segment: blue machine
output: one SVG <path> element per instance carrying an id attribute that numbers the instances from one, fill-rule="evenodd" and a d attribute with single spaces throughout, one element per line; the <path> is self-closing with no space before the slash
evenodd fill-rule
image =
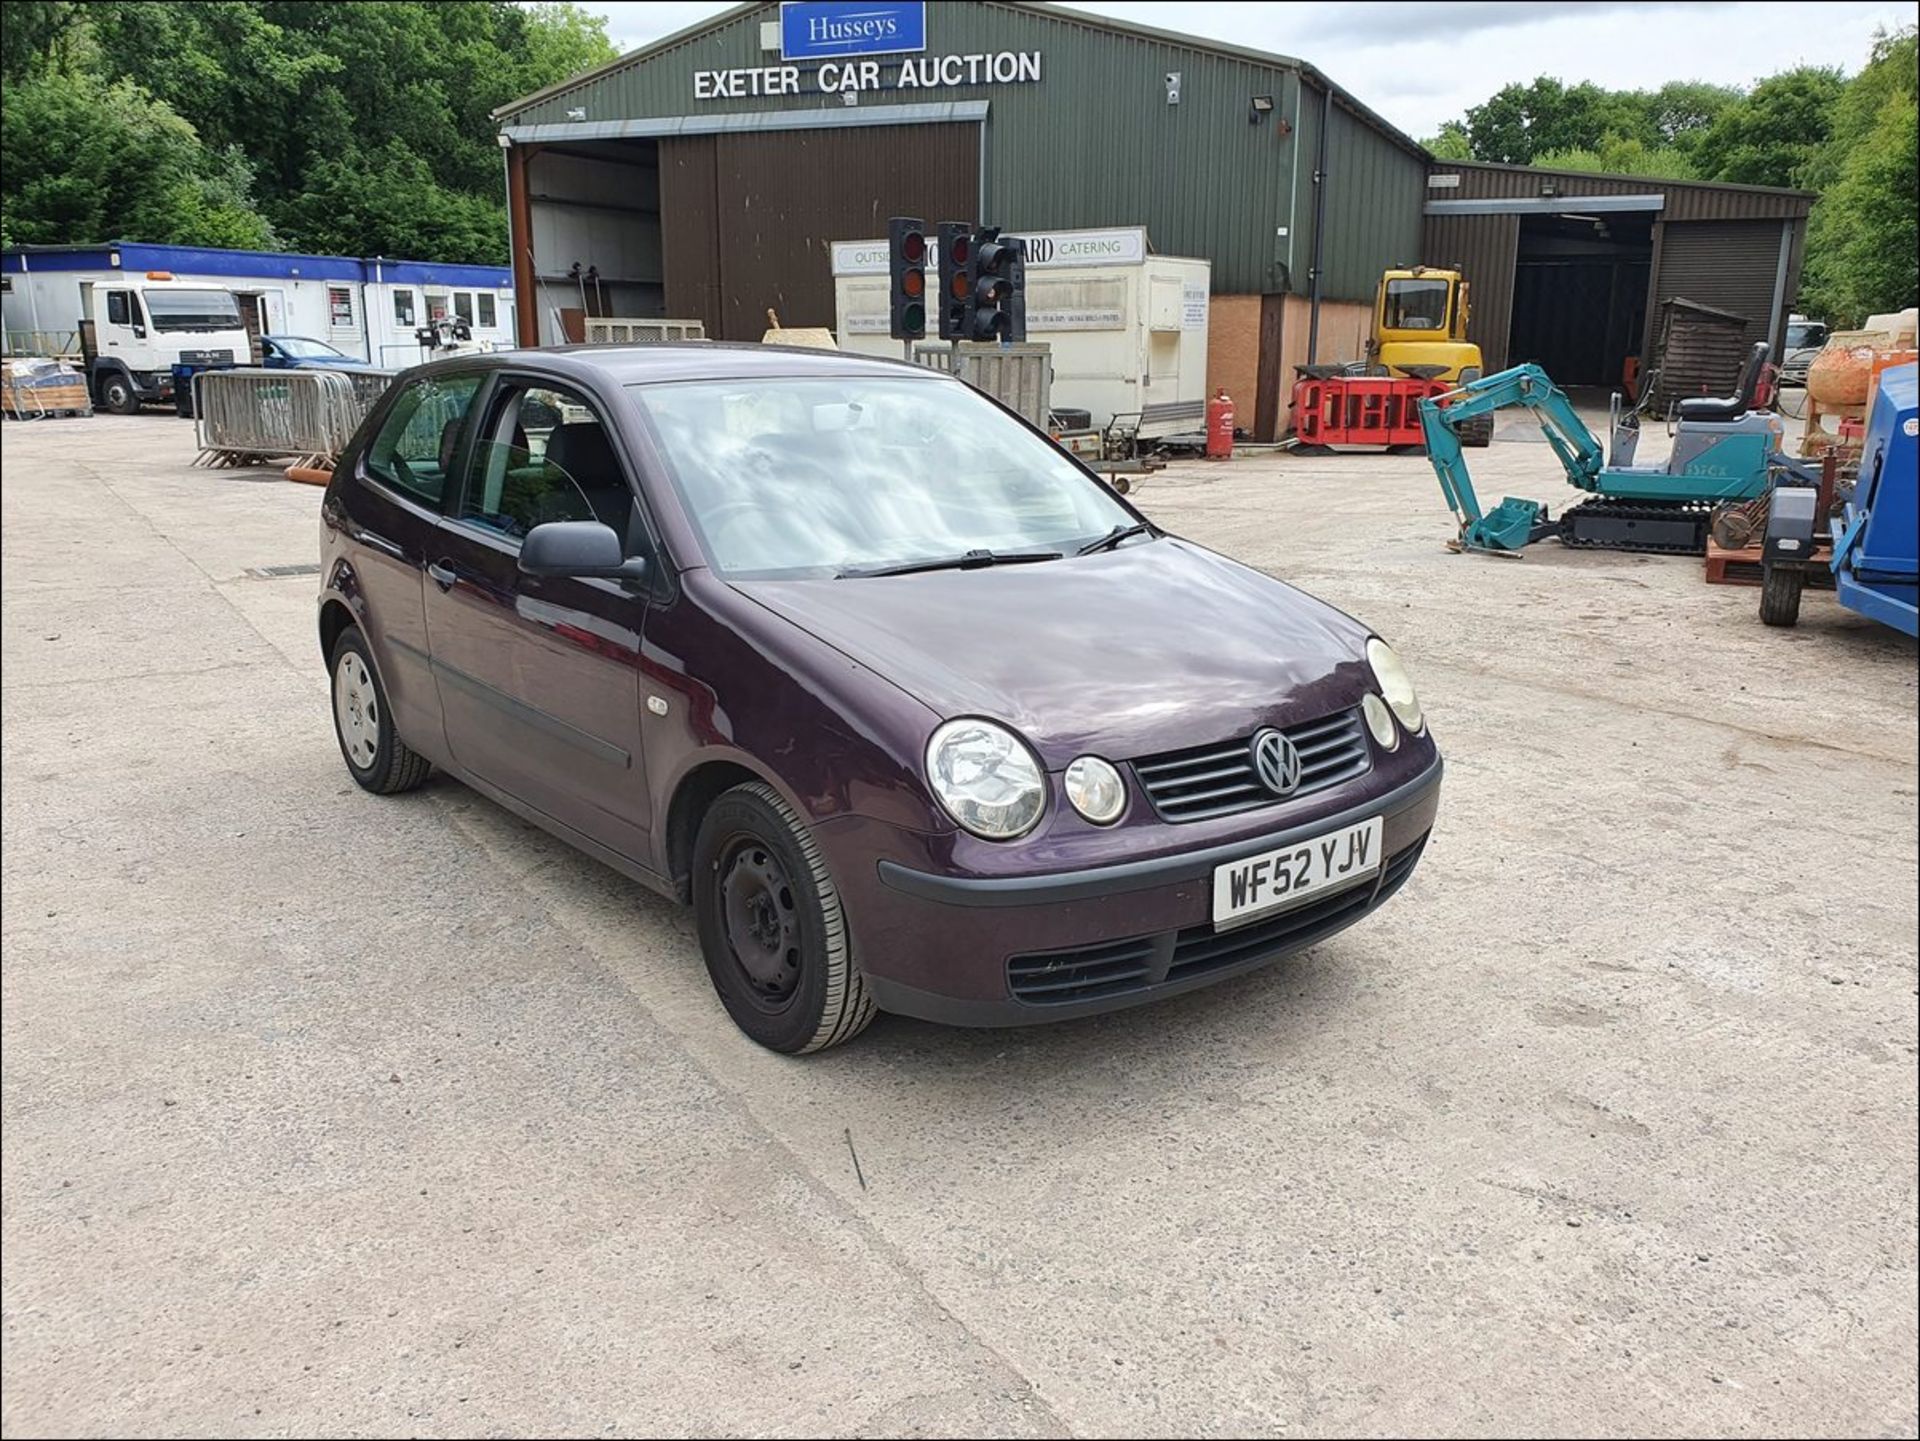
<path id="1" fill-rule="evenodd" d="M 1460 530 L 1454 548 L 1507 555 L 1549 535 L 1572 547 L 1703 554 L 1714 506 L 1759 498 L 1776 472 L 1798 468 L 1780 452 L 1783 430 L 1778 416 L 1753 406 L 1769 347 L 1755 344 L 1733 397 L 1688 399 L 1679 402 L 1673 449 L 1664 465 L 1633 465 L 1639 418 L 1614 399 L 1612 464 L 1567 397 L 1537 364 L 1523 364 L 1419 402 L 1428 455 Z M 1558 522 L 1538 502 L 1510 497 L 1489 512 L 1482 511 L 1467 468 L 1458 432 L 1475 418 L 1514 404 L 1533 411 L 1570 484 L 1595 498 L 1564 510 Z"/>
<path id="2" fill-rule="evenodd" d="M 1834 537 L 1831 565 L 1841 605 L 1911 635 L 1920 635 L 1920 451 L 1916 364 L 1909 363 L 1882 371 L 1864 442 L 1859 480 L 1841 515 L 1826 522 Z M 1804 486 L 1782 482 L 1774 490 L 1763 562 L 1761 617 L 1767 624 L 1790 626 L 1797 621 L 1799 594 L 1820 517 Z"/>

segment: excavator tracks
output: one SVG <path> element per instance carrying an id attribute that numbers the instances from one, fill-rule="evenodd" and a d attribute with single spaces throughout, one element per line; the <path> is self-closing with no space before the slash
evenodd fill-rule
<path id="1" fill-rule="evenodd" d="M 1578 549 L 1617 550 L 1648 553 L 1704 555 L 1713 507 L 1708 503 L 1678 502 L 1626 502 L 1595 499 L 1574 505 L 1562 511 L 1559 538 L 1563 545 Z"/>

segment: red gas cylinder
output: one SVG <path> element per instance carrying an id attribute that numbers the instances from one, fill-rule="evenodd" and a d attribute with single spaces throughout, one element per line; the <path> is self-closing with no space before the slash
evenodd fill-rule
<path id="1" fill-rule="evenodd" d="M 1234 403 L 1223 388 L 1207 402 L 1205 430 L 1206 434 L 1205 455 L 1208 460 L 1228 460 L 1232 457 L 1235 422 Z"/>

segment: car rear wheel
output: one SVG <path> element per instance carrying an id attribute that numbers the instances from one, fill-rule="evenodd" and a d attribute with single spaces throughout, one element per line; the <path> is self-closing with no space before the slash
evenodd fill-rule
<path id="1" fill-rule="evenodd" d="M 115 415 L 136 415 L 140 409 L 139 397 L 130 380 L 125 374 L 116 372 L 108 375 L 101 384 L 101 402 L 104 408 Z"/>
<path id="2" fill-rule="evenodd" d="M 869 1025 L 875 1011 L 854 958 L 839 895 L 822 856 L 803 821 L 774 789 L 757 781 L 727 791 L 709 808 L 696 838 L 693 860 L 693 899 L 702 951 L 716 992 L 739 1028 L 763 1047 L 790 1054 L 821 1050 L 848 1040 Z"/>
<path id="3" fill-rule="evenodd" d="M 333 713 L 339 746 L 352 776 L 361 787 L 376 794 L 394 794 L 418 788 L 429 776 L 432 764 L 406 746 L 394 728 L 386 695 L 371 661 L 364 637 L 357 627 L 349 626 L 336 639 L 331 660 Z"/>

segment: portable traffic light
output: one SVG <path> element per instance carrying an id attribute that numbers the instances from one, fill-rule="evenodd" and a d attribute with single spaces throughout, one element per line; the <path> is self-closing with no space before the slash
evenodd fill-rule
<path id="1" fill-rule="evenodd" d="M 937 332 L 940 339 L 953 341 L 970 338 L 966 320 L 972 284 L 968 264 L 972 249 L 972 227 L 970 223 L 950 221 L 939 224 L 938 265 Z"/>
<path id="2" fill-rule="evenodd" d="M 918 219 L 895 217 L 889 220 L 890 333 L 893 338 L 909 340 L 923 337 L 926 332 L 925 262 L 927 249 L 924 222 Z"/>
<path id="3" fill-rule="evenodd" d="M 970 293 L 966 321 L 966 339 L 986 342 L 1024 340 L 1024 243 L 1013 237 L 1002 237 L 997 227 L 985 227 L 973 237 L 967 263 Z"/>

